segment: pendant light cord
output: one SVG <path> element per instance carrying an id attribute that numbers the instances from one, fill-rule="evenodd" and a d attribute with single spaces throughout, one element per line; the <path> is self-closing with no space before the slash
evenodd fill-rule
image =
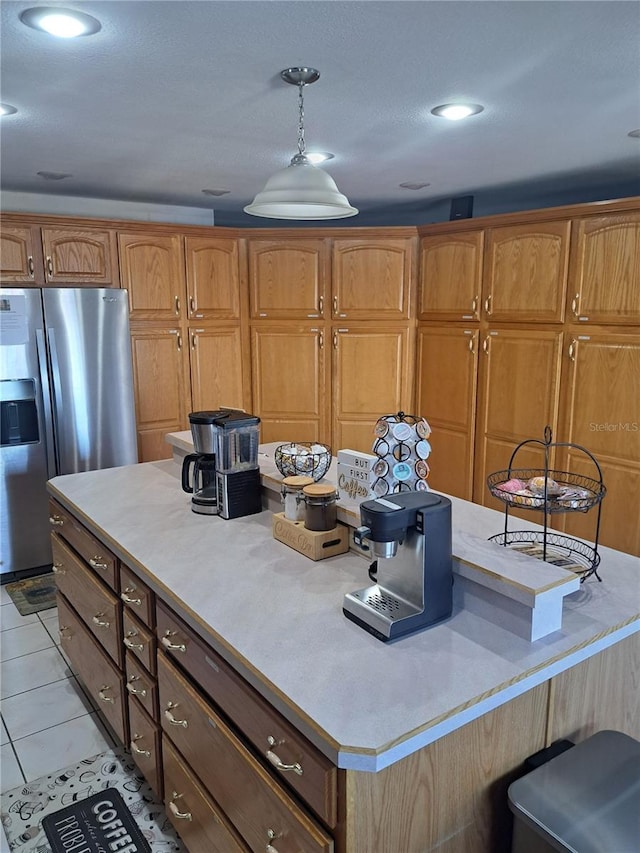
<path id="1" fill-rule="evenodd" d="M 305 147 L 304 124 L 303 122 L 304 116 L 303 93 L 304 83 L 299 83 L 299 111 L 298 134 L 298 152 L 300 156 L 305 156 Z"/>

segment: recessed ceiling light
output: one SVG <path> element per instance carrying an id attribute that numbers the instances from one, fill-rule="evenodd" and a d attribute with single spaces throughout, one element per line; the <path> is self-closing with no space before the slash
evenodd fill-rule
<path id="1" fill-rule="evenodd" d="M 218 197 L 230 193 L 230 191 L 225 189 L 202 189 L 202 193 L 206 195 Z"/>
<path id="2" fill-rule="evenodd" d="M 478 104 L 446 104 L 435 107 L 431 111 L 432 114 L 437 116 L 446 118 L 450 120 L 459 120 L 483 111 L 484 107 Z"/>
<path id="3" fill-rule="evenodd" d="M 44 31 L 52 35 L 63 38 L 72 38 L 94 34 L 102 28 L 98 20 L 87 14 L 68 9 L 48 7 L 36 7 L 28 9 L 21 13 L 20 20 L 26 25 L 32 28 Z"/>
<path id="4" fill-rule="evenodd" d="M 70 177 L 74 176 L 70 173 L 66 173 L 47 171 L 38 171 L 36 174 L 46 180 L 56 181 L 64 179 Z"/>
<path id="5" fill-rule="evenodd" d="M 418 190 L 430 186 L 430 183 L 426 182 L 405 182 L 400 184 L 399 183 L 399 187 L 408 189 L 413 190 Z"/>
<path id="6" fill-rule="evenodd" d="M 0 116 L 4 116 L 13 114 L 17 113 L 17 109 L 13 106 L 8 104 L 0 104 Z"/>
<path id="7" fill-rule="evenodd" d="M 331 153 L 325 152 L 305 152 L 306 156 L 311 162 L 312 164 L 316 165 L 331 159 L 333 159 L 335 155 Z"/>
<path id="8" fill-rule="evenodd" d="M 635 129 L 628 133 L 628 136 L 634 138 L 640 138 L 640 129 Z"/>

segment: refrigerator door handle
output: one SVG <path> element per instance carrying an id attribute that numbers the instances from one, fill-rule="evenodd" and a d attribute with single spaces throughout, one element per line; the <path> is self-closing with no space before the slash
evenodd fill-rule
<path id="1" fill-rule="evenodd" d="M 56 464 L 57 456 L 54 440 L 53 421 L 53 416 L 51 402 L 51 391 L 49 383 L 49 377 L 46 352 L 46 345 L 43 329 L 37 328 L 35 332 L 35 339 L 40 381 L 46 455 L 47 470 L 49 479 L 57 474 L 57 468 Z"/>
<path id="2" fill-rule="evenodd" d="M 47 328 L 47 339 L 51 369 L 51 382 L 52 422 L 54 433 L 57 437 L 60 426 L 60 417 L 63 410 L 63 403 L 61 393 L 62 388 L 57 350 L 55 338 L 55 330 L 52 328 Z M 60 458 L 60 449 L 56 440 L 54 446 L 56 470 L 61 471 Z"/>

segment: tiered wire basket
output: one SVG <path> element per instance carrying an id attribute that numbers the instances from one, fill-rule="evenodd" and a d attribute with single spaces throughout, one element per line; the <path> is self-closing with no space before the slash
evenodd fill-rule
<path id="1" fill-rule="evenodd" d="M 505 505 L 504 531 L 491 537 L 490 541 L 567 569 L 580 575 L 582 582 L 593 573 L 601 581 L 597 571 L 600 561 L 598 545 L 602 501 L 606 494 L 600 466 L 594 456 L 583 447 L 570 443 L 552 442 L 552 428 L 546 426 L 543 440 L 529 439 L 517 445 L 512 454 L 507 469 L 495 472 L 488 476 L 487 485 L 491 494 Z M 562 513 L 577 512 L 585 513 L 596 507 L 594 545 L 548 529 L 551 515 Z M 555 450 L 561 446 L 583 454 L 593 465 L 597 476 L 589 477 L 549 467 L 549 460 Z M 542 530 L 509 530 L 509 512 L 515 508 L 543 512 Z M 518 468 L 516 461 L 521 449 L 541 446 L 544 451 L 544 469 Z"/>

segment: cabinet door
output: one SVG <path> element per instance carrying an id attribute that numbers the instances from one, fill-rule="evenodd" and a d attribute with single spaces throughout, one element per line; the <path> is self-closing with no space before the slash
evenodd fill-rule
<path id="1" fill-rule="evenodd" d="M 250 313 L 252 318 L 287 319 L 302 319 L 323 317 L 327 284 L 328 254 L 326 242 L 320 239 L 273 241 L 249 240 Z"/>
<path id="2" fill-rule="evenodd" d="M 190 319 L 239 319 L 240 310 L 238 245 L 235 239 L 187 237 L 185 241 L 186 274 L 187 280 L 188 315 Z"/>
<path id="3" fill-rule="evenodd" d="M 167 433 L 187 429 L 187 418 L 189 410 L 188 360 L 180 331 L 175 329 L 132 329 L 131 333 L 139 458 L 141 462 L 171 457 L 171 447 L 164 441 Z"/>
<path id="4" fill-rule="evenodd" d="M 483 231 L 472 232 L 422 238 L 421 245 L 420 290 L 418 315 L 420 319 L 437 319 L 478 320 L 479 314 L 482 274 Z"/>
<path id="5" fill-rule="evenodd" d="M 353 326 L 346 328 L 334 328 L 332 337 L 333 355 L 333 454 L 343 447 L 370 453 L 374 439 L 373 429 L 376 421 L 380 416 L 401 411 L 412 412 L 412 370 L 409 364 L 409 329 L 405 326 Z"/>
<path id="6" fill-rule="evenodd" d="M 418 328 L 417 351 L 416 414 L 426 417 L 433 431 L 429 439 L 432 449 L 428 462 L 430 469 L 429 484 L 431 488 L 467 500 L 472 500 L 474 431 L 476 407 L 478 331 L 459 327 L 425 327 Z"/>
<path id="7" fill-rule="evenodd" d="M 412 251 L 413 241 L 409 238 L 380 238 L 376 240 L 335 240 L 333 244 L 333 300 L 332 309 L 334 318 L 365 319 L 379 320 L 383 318 L 400 319 L 409 317 L 412 282 Z"/>
<path id="8" fill-rule="evenodd" d="M 486 316 L 493 320 L 536 322 L 561 322 L 564 318 L 567 278 L 569 235 L 570 222 L 552 222 L 493 228 L 487 232 L 484 271 L 484 308 Z"/>
<path id="9" fill-rule="evenodd" d="M 44 285 L 44 274 L 40 241 L 40 233 L 38 228 L 29 226 L 17 227 L 3 225 L 0 235 L 0 281 L 4 283 L 17 282 L 39 286 Z"/>
<path id="10" fill-rule="evenodd" d="M 130 316 L 131 320 L 148 320 L 177 322 L 184 316 L 185 288 L 181 236 L 172 236 L 119 233 L 118 240 L 122 287 L 127 289 L 129 294 Z"/>
<path id="11" fill-rule="evenodd" d="M 66 228 L 42 228 L 42 240 L 45 259 L 45 276 L 48 284 L 68 284 L 96 286 L 119 286 L 115 233 L 110 231 L 85 231 Z"/>
<path id="12" fill-rule="evenodd" d="M 563 440 L 585 447 L 596 459 L 601 467 L 607 492 L 602 503 L 600 543 L 636 555 L 640 555 L 640 368 L 640 336 L 602 333 L 578 336 L 564 345 L 567 371 L 563 400 Z M 572 513 L 561 517 L 563 529 L 570 533 L 594 541 L 597 510 L 592 509 L 588 514 Z M 597 473 L 591 461 L 580 451 L 568 449 L 561 460 L 561 469 L 597 478 Z"/>
<path id="13" fill-rule="evenodd" d="M 519 442 L 529 439 L 543 439 L 545 426 L 549 425 L 556 440 L 558 418 L 562 333 L 532 329 L 491 330 L 484 340 L 480 357 L 479 402 L 476 439 L 476 459 L 474 485 L 474 501 L 502 511 L 505 506 L 491 496 L 486 485 L 486 478 L 490 473 L 507 468 L 512 453 Z M 524 448 L 518 455 L 515 463 L 518 468 L 544 468 L 544 454 L 543 447 Z M 540 520 L 539 514 L 522 511 L 523 516 L 535 522 Z"/>
<path id="14" fill-rule="evenodd" d="M 251 333 L 253 406 L 253 412 L 261 418 L 261 443 L 277 441 L 327 441 L 329 430 L 326 388 L 324 331 L 318 328 L 298 327 L 254 326 Z"/>
<path id="15" fill-rule="evenodd" d="M 574 319 L 580 322 L 589 322 L 607 324 L 640 324 L 640 213 L 631 213 L 622 215 L 588 218 L 574 222 L 570 276 L 570 310 Z"/>
<path id="16" fill-rule="evenodd" d="M 200 328 L 189 328 L 192 403 L 194 411 L 215 410 L 222 406 L 236 408 L 248 408 L 244 391 L 243 360 L 241 331 L 239 326 Z"/>

